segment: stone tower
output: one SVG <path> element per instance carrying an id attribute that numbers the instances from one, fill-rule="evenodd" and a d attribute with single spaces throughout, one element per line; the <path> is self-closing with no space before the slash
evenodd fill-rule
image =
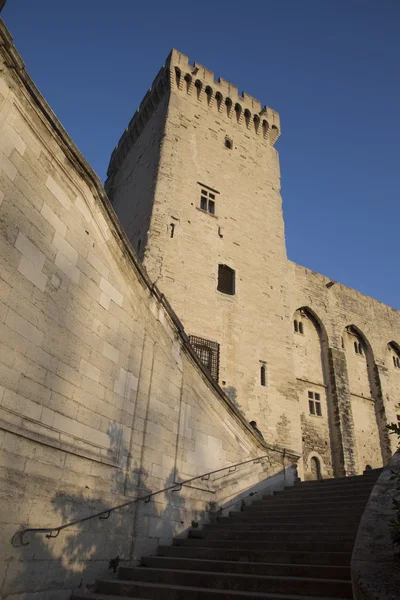
<path id="1" fill-rule="evenodd" d="M 255 419 L 269 442 L 297 449 L 301 446 L 300 425 L 293 366 L 291 318 L 287 300 L 287 263 L 280 189 L 280 172 L 278 154 L 274 145 L 280 134 L 279 115 L 246 93 L 240 95 L 237 87 L 222 79 L 216 81 L 212 72 L 197 63 L 190 65 L 186 56 L 173 49 L 129 124 L 111 158 L 106 189 L 125 231 L 152 279 L 166 296 L 181 319 L 201 359 L 221 386 L 249 419 Z"/>

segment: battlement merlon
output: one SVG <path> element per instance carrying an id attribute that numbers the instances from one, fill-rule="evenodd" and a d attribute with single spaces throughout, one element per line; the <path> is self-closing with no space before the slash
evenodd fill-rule
<path id="1" fill-rule="evenodd" d="M 279 113 L 266 106 L 262 107 L 261 102 L 245 92 L 239 93 L 238 87 L 221 78 L 215 79 L 214 72 L 195 62 L 191 65 L 188 57 L 177 50 L 172 48 L 164 66 L 161 68 L 121 137 L 111 156 L 107 174 L 110 179 L 119 169 L 128 154 L 129 150 L 141 133 L 159 102 L 168 90 L 184 91 L 199 101 L 206 94 L 210 108 L 216 99 L 220 113 L 224 104 L 228 107 L 227 115 L 230 120 L 236 112 L 237 123 L 245 123 L 246 129 L 252 129 L 257 136 L 273 146 L 281 134 Z M 198 94 L 192 94 L 194 87 L 198 90 Z"/>
<path id="2" fill-rule="evenodd" d="M 183 76 L 190 75 L 194 81 L 199 80 L 206 86 L 210 86 L 215 95 L 219 91 L 225 99 L 228 98 L 232 101 L 233 105 L 240 104 L 244 110 L 248 109 L 253 113 L 257 113 L 267 119 L 270 127 L 275 126 L 280 132 L 280 122 L 279 113 L 266 106 L 262 107 L 261 102 L 246 92 L 239 93 L 239 88 L 226 80 L 220 77 L 216 80 L 214 72 L 196 62 L 191 65 L 187 56 L 175 49 L 172 49 L 164 65 L 172 71 L 176 68 L 180 70 Z"/>

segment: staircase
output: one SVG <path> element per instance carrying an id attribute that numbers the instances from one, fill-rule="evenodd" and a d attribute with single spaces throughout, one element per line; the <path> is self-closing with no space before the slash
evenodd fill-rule
<path id="1" fill-rule="evenodd" d="M 95 593 L 88 594 L 76 593 L 73 600 L 114 600 L 124 598 L 147 598 L 163 600 L 248 600 L 264 598 L 271 600 L 319 600 L 352 598 L 350 562 L 354 542 L 361 516 L 380 470 L 370 470 L 359 476 L 301 483 L 264 498 L 239 512 L 218 519 L 217 523 L 204 526 L 202 530 L 192 529 L 186 539 L 176 538 L 172 546 L 160 546 L 157 556 L 143 558 L 139 567 L 120 567 L 118 578 L 98 581 Z"/>

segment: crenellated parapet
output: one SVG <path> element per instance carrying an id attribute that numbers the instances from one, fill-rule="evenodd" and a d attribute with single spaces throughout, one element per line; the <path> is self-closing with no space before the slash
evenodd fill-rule
<path id="1" fill-rule="evenodd" d="M 261 102 L 245 92 L 239 93 L 238 87 L 222 78 L 215 79 L 214 73 L 205 67 L 195 62 L 191 65 L 187 56 L 173 49 L 166 60 L 166 64 L 160 70 L 114 150 L 111 157 L 107 174 L 109 178 L 120 168 L 132 146 L 136 141 L 167 91 L 173 91 L 187 95 L 200 105 L 205 106 L 244 128 L 271 146 L 275 144 L 280 135 L 280 120 L 277 112 L 266 106 L 262 107 Z"/>

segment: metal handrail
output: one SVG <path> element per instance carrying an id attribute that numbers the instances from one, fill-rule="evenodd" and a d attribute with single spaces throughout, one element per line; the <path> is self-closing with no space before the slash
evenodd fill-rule
<path id="1" fill-rule="evenodd" d="M 270 455 L 263 455 L 259 457 L 231 465 L 193 477 L 184 481 L 146 495 L 105 510 L 98 512 L 94 514 L 65 524 L 57 527 L 47 528 L 25 528 L 15 533 L 12 539 L 12 545 L 15 546 L 15 541 L 18 537 L 21 546 L 26 546 L 30 543 L 24 541 L 24 536 L 29 533 L 46 533 L 46 538 L 56 538 L 62 530 L 77 524 L 86 522 L 97 517 L 102 520 L 107 520 L 112 512 L 141 501 L 145 503 L 149 503 L 152 497 L 168 491 L 181 491 L 182 487 L 198 479 L 206 481 L 212 475 L 226 470 L 230 473 L 235 471 L 237 467 L 246 464 L 259 462 Z"/>

